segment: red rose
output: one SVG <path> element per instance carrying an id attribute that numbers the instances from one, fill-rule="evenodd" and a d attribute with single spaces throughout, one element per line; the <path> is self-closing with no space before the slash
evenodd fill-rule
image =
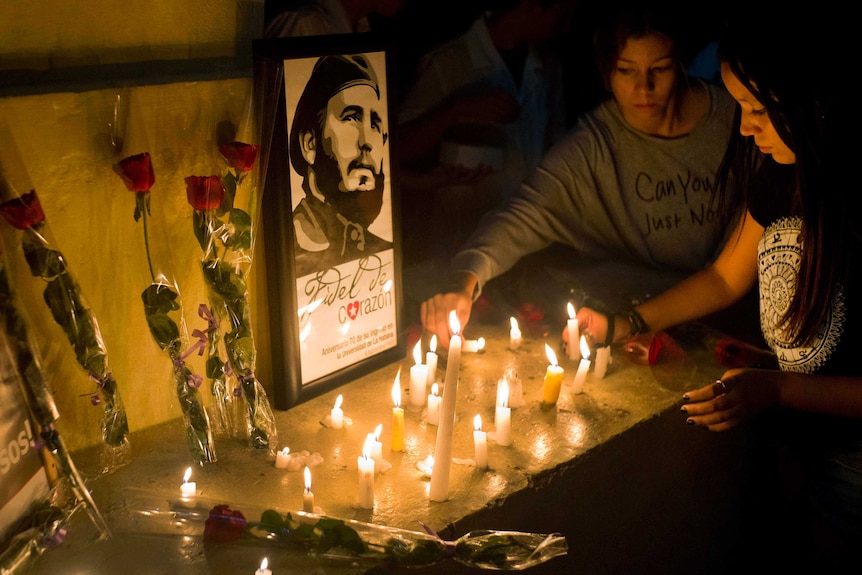
<path id="1" fill-rule="evenodd" d="M 155 181 L 153 168 L 151 162 L 149 153 L 146 152 L 125 158 L 113 166 L 114 170 L 122 179 L 129 191 L 136 192 L 149 192 Z"/>
<path id="2" fill-rule="evenodd" d="M 7 201 L 0 204 L 0 214 L 15 228 L 21 230 L 25 230 L 44 221 L 45 216 L 38 198 L 34 190 L 13 199 Z"/>
<path id="3" fill-rule="evenodd" d="M 218 176 L 190 176 L 185 178 L 187 189 L 187 198 L 190 205 L 194 208 L 199 210 L 214 209 L 220 206 L 225 196 L 225 190 Z"/>
<path id="4" fill-rule="evenodd" d="M 243 533 L 247 525 L 247 521 L 240 511 L 232 510 L 226 505 L 217 505 L 211 510 L 205 523 L 204 534 L 203 538 L 204 542 L 229 543 L 237 540 Z"/>
<path id="5" fill-rule="evenodd" d="M 242 171 L 250 171 L 253 167 L 259 150 L 259 146 L 235 141 L 230 143 L 220 145 L 218 149 L 221 154 L 232 168 Z"/>

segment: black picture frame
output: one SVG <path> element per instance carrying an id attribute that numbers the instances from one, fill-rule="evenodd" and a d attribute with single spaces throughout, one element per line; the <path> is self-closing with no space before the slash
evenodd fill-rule
<path id="1" fill-rule="evenodd" d="M 261 128 L 262 186 L 261 217 L 272 366 L 274 407 L 283 411 L 398 360 L 406 354 L 403 318 L 400 208 L 393 136 L 393 48 L 390 41 L 373 33 L 255 40 L 253 44 L 255 98 Z M 346 182 L 362 189 L 346 201 L 325 182 Z M 361 158 L 337 171 L 336 150 L 348 149 L 343 159 L 359 149 Z M 316 112 L 316 129 L 310 123 L 308 109 Z M 292 139 L 293 122 L 298 115 L 297 135 Z M 360 105 L 352 106 L 351 98 L 360 98 Z M 335 222 L 336 203 L 342 207 Z M 329 161 L 318 161 L 324 151 Z M 345 181 L 340 173 L 354 174 Z"/>

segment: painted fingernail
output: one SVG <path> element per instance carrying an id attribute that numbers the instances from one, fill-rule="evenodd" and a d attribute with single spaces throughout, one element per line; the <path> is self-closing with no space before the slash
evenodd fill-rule
<path id="1" fill-rule="evenodd" d="M 684 394 L 682 398 L 685 401 L 689 401 L 690 398 L 689 398 L 688 394 Z"/>
<path id="2" fill-rule="evenodd" d="M 682 406 L 680 409 L 681 412 L 684 413 L 689 413 L 687 412 L 687 408 L 686 406 Z"/>
<path id="3" fill-rule="evenodd" d="M 686 420 L 686 424 L 690 426 L 693 425 L 695 425 L 695 423 L 693 419 L 690 418 Z"/>

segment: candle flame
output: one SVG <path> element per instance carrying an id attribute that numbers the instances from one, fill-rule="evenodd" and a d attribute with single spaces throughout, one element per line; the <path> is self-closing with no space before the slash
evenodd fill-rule
<path id="1" fill-rule="evenodd" d="M 514 317 L 510 317 L 510 322 L 511 330 L 515 331 L 519 331 L 519 325 L 517 319 Z"/>
<path id="2" fill-rule="evenodd" d="M 401 400 L 400 377 L 401 368 L 399 367 L 392 389 L 391 393 L 393 402 L 396 407 L 400 407 Z"/>
<path id="3" fill-rule="evenodd" d="M 290 452 L 290 448 L 286 446 L 281 450 L 281 455 L 286 457 L 289 453 Z"/>
<path id="4" fill-rule="evenodd" d="M 366 436 L 366 438 L 363 447 L 362 453 L 363 457 L 367 460 L 370 456 L 372 451 L 372 443 L 374 440 L 374 438 L 370 436 Z"/>
<path id="5" fill-rule="evenodd" d="M 432 395 L 434 396 L 438 396 L 439 390 L 439 388 L 438 383 L 433 383 L 431 389 Z"/>
<path id="6" fill-rule="evenodd" d="M 436 352 L 437 342 L 437 337 L 435 333 L 431 338 L 430 342 L 429 347 L 431 353 L 435 353 Z"/>
<path id="7" fill-rule="evenodd" d="M 568 301 L 567 306 L 567 310 L 569 319 L 574 319 L 576 316 L 576 312 L 574 307 L 572 303 Z"/>
<path id="8" fill-rule="evenodd" d="M 554 352 L 548 344 L 545 344 L 546 355 L 549 361 L 553 366 L 557 366 L 558 362 L 556 356 Z"/>
<path id="9" fill-rule="evenodd" d="M 268 567 L 268 558 L 264 557 L 261 562 L 260 566 L 260 570 L 261 572 L 265 571 Z"/>
<path id="10" fill-rule="evenodd" d="M 383 424 L 378 424 L 376 428 L 375 429 L 373 436 L 375 441 L 379 441 L 383 426 L 381 425 Z"/>
<path id="11" fill-rule="evenodd" d="M 414 360 L 416 365 L 420 365 L 422 362 L 422 357 L 421 340 L 419 340 L 414 347 L 413 354 Z"/>
<path id="12" fill-rule="evenodd" d="M 450 329 L 454 335 L 458 335 L 460 331 L 460 324 L 455 310 L 451 310 L 449 317 L 449 323 Z"/>
<path id="13" fill-rule="evenodd" d="M 185 472 L 183 480 L 184 483 L 187 483 L 191 477 L 192 469 L 191 467 L 188 467 Z"/>
<path id="14" fill-rule="evenodd" d="M 343 401 L 343 397 L 342 394 L 339 394 L 336 399 L 335 401 L 334 408 L 338 410 L 341 406 Z"/>
<path id="15" fill-rule="evenodd" d="M 481 350 L 484 349 L 485 345 L 485 339 L 484 337 L 480 337 L 477 341 L 477 350 Z"/>
<path id="16" fill-rule="evenodd" d="M 306 466 L 304 470 L 304 472 L 305 490 L 309 492 L 311 491 L 311 474 L 310 470 L 308 466 Z"/>
<path id="17" fill-rule="evenodd" d="M 482 427 L 482 422 L 480 414 L 476 414 L 473 421 L 475 431 L 481 431 Z"/>
<path id="18" fill-rule="evenodd" d="M 500 384 L 498 394 L 498 405 L 502 407 L 507 407 L 508 401 L 509 391 L 507 379 L 503 378 Z"/>
<path id="19" fill-rule="evenodd" d="M 585 336 L 581 336 L 580 344 L 580 348 L 581 354 L 583 359 L 589 359 L 590 355 L 590 349 Z"/>

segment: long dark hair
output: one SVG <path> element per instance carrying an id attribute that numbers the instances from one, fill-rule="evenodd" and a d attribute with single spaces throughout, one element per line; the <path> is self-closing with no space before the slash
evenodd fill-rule
<path id="1" fill-rule="evenodd" d="M 778 135 L 795 154 L 795 187 L 788 191 L 792 213 L 802 218 L 802 255 L 795 292 L 782 321 L 792 343 L 798 345 L 811 340 L 830 312 L 834 287 L 846 278 L 849 242 L 859 240 L 849 216 L 848 187 L 853 181 L 841 177 L 842 166 L 835 155 L 840 144 L 835 133 L 836 123 L 850 118 L 837 118 L 839 112 L 833 108 L 835 92 L 831 75 L 842 68 L 835 65 L 837 32 L 826 22 L 818 22 L 818 14 L 773 4 L 747 8 L 736 12 L 727 23 L 719 43 L 719 59 L 764 107 Z M 719 188 L 730 178 L 740 187 L 746 199 L 752 194 L 751 183 L 763 160 L 751 137 L 742 137 L 737 131 L 732 138 L 718 177 Z"/>

